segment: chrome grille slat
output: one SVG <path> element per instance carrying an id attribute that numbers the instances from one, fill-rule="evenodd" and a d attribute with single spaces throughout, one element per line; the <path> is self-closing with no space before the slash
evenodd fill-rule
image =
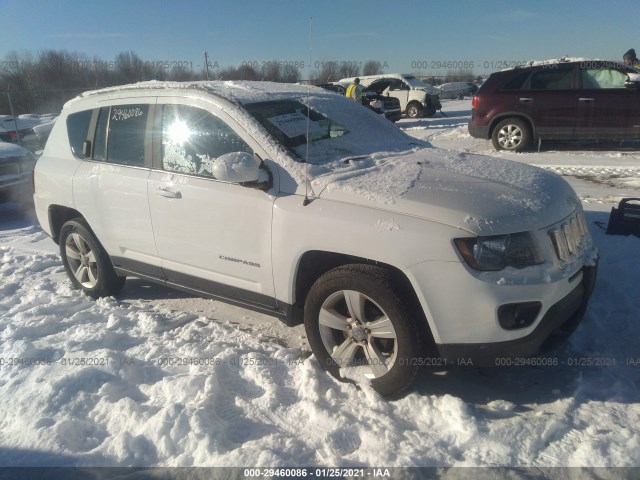
<path id="1" fill-rule="evenodd" d="M 572 258 L 578 255 L 583 247 L 583 241 L 589 235 L 587 225 L 581 208 L 575 215 L 560 224 L 553 227 L 548 233 L 554 248 L 557 257 L 561 264 L 567 264 L 572 262 Z"/>

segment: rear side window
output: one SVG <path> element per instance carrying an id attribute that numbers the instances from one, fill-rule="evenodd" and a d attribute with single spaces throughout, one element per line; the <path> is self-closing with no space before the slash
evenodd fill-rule
<path id="1" fill-rule="evenodd" d="M 573 69 L 549 69 L 536 72 L 531 75 L 530 88 L 533 90 L 566 90 L 571 89 L 573 73 Z"/>
<path id="2" fill-rule="evenodd" d="M 92 109 L 75 113 L 69 115 L 66 120 L 69 143 L 73 154 L 76 158 L 81 159 L 83 158 L 83 145 L 87 138 L 89 125 L 92 115 Z"/>
<path id="3" fill-rule="evenodd" d="M 134 166 L 144 166 L 145 141 L 149 104 L 120 105 L 111 107 L 109 115 L 109 124 L 107 142 L 107 158 L 109 163 L 115 163 Z"/>
<path id="4" fill-rule="evenodd" d="M 526 71 L 517 75 L 508 81 L 502 88 L 504 90 L 516 90 L 521 88 L 529 76 L 531 71 Z"/>

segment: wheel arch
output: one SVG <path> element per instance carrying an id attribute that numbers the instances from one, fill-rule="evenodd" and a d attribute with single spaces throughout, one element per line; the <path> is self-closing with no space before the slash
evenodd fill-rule
<path id="1" fill-rule="evenodd" d="M 50 205 L 48 211 L 48 216 L 51 233 L 53 240 L 57 245 L 59 242 L 59 238 L 62 227 L 67 221 L 77 218 L 84 218 L 80 212 L 72 208 L 59 205 Z"/>
<path id="2" fill-rule="evenodd" d="M 423 345 L 429 347 L 435 344 L 429 324 L 419 299 L 411 282 L 405 273 L 395 266 L 382 262 L 352 255 L 316 250 L 306 252 L 300 257 L 294 277 L 293 288 L 293 295 L 294 299 L 292 325 L 297 325 L 303 323 L 303 311 L 307 296 L 314 282 L 326 272 L 342 265 L 353 264 L 375 265 L 383 268 L 388 272 L 391 283 L 394 287 L 394 292 L 402 301 L 412 318 L 416 320 L 416 325 L 423 337 Z"/>
<path id="3" fill-rule="evenodd" d="M 425 109 L 422 103 L 417 100 L 413 99 L 415 100 L 410 100 L 407 104 L 403 113 L 408 114 L 407 112 L 412 105 L 415 105 L 420 113 L 421 112 Z"/>
<path id="4" fill-rule="evenodd" d="M 532 140 L 535 141 L 537 138 L 537 133 L 533 119 L 528 115 L 521 112 L 504 112 L 493 117 L 490 124 L 489 129 L 488 138 L 491 139 L 496 126 L 502 121 L 508 118 L 514 118 L 522 120 L 526 123 L 532 136 Z"/>

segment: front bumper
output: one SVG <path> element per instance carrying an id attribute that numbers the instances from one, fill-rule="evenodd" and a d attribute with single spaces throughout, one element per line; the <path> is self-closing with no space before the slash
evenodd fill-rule
<path id="1" fill-rule="evenodd" d="M 387 111 L 385 111 L 384 115 L 387 119 L 393 121 L 391 122 L 396 122 L 400 120 L 402 115 L 400 110 L 398 110 L 393 112 Z"/>
<path id="2" fill-rule="evenodd" d="M 438 344 L 437 347 L 442 358 L 446 359 L 448 363 L 486 367 L 512 364 L 503 360 L 509 360 L 532 357 L 550 350 L 572 333 L 581 321 L 586 310 L 588 302 L 594 287 L 597 275 L 597 265 L 590 267 L 582 267 L 582 281 L 568 294 L 549 309 L 534 330 L 524 337 L 512 340 L 492 343 Z"/>
<path id="3" fill-rule="evenodd" d="M 0 192 L 8 193 L 10 195 L 19 192 L 30 190 L 32 182 L 32 172 L 29 171 L 18 174 L 0 176 Z"/>

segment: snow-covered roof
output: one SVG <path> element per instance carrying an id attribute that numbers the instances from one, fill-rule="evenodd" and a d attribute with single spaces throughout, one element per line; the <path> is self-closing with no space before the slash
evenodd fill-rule
<path id="1" fill-rule="evenodd" d="M 595 58 L 573 57 L 562 57 L 557 59 L 537 60 L 532 60 L 522 63 L 517 64 L 512 67 L 501 70 L 504 71 L 508 71 L 517 68 L 521 68 L 551 65 L 557 65 L 565 63 L 578 62 L 582 62 L 586 63 L 591 62 L 606 62 L 611 65 L 625 65 L 624 62 L 620 61 L 611 60 Z"/>
<path id="2" fill-rule="evenodd" d="M 258 81 L 207 81 L 185 82 L 147 81 L 131 84 L 111 87 L 85 92 L 69 102 L 67 105 L 81 98 L 85 98 L 97 95 L 124 92 L 148 90 L 158 90 L 175 91 L 194 90 L 209 93 L 220 97 L 237 104 L 245 104 L 262 101 L 275 100 L 305 95 L 310 91 L 315 96 L 322 96 L 335 95 L 321 88 L 307 85 Z"/>

